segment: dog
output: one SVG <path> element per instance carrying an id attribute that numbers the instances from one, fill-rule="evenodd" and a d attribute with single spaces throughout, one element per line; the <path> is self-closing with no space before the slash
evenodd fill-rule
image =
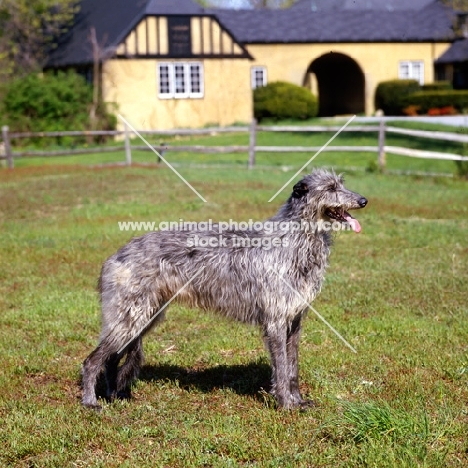
<path id="1" fill-rule="evenodd" d="M 275 216 L 263 223 L 264 228 L 242 230 L 229 227 L 220 230 L 221 223 L 213 225 L 207 230 L 174 230 L 151 232 L 133 239 L 104 262 L 99 281 L 99 287 L 102 309 L 102 328 L 98 346 L 84 361 L 82 369 L 83 406 L 99 409 L 95 388 L 98 377 L 104 367 L 107 389 L 107 396 L 110 400 L 128 393 L 130 384 L 138 375 L 143 362 L 142 336 L 151 328 L 163 320 L 168 304 L 174 300 L 194 308 L 213 311 L 248 324 L 261 326 L 273 369 L 271 392 L 280 408 L 289 409 L 296 407 L 304 408 L 314 404 L 301 396 L 298 375 L 298 350 L 302 320 L 310 304 L 320 292 L 329 258 L 332 235 L 330 227 L 350 228 L 360 233 L 360 223 L 348 213 L 366 206 L 368 199 L 345 188 L 343 178 L 333 172 L 317 169 L 294 185 L 293 192 Z M 125 355 L 125 362 L 119 368 L 119 363 Z"/>

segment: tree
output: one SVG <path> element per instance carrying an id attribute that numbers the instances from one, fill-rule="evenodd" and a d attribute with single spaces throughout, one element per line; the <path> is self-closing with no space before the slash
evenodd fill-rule
<path id="1" fill-rule="evenodd" d="M 57 37 L 64 32 L 78 10 L 78 0 L 0 0 L 0 73 L 8 76 L 22 74 L 41 69 L 45 63 L 47 53 L 51 50 Z"/>
<path id="2" fill-rule="evenodd" d="M 92 47 L 93 65 L 93 97 L 92 104 L 90 107 L 90 113 L 91 129 L 94 130 L 96 129 L 100 119 L 99 115 L 106 112 L 105 105 L 102 99 L 102 79 L 101 81 L 102 63 L 111 58 L 115 53 L 115 47 L 107 47 L 104 45 L 107 41 L 107 34 L 102 38 L 101 43 L 98 41 L 96 31 L 94 26 L 92 26 L 89 32 L 88 39 Z"/>
<path id="3" fill-rule="evenodd" d="M 460 11 L 467 12 L 468 10 L 468 0 L 443 0 L 443 3 L 450 7 L 456 11 Z"/>
<path id="4" fill-rule="evenodd" d="M 288 8 L 294 4 L 296 0 L 249 0 L 249 3 L 255 8 Z"/>

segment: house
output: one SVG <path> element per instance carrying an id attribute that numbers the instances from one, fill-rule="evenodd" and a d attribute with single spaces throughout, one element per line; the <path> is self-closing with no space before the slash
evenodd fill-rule
<path id="1" fill-rule="evenodd" d="M 204 8 L 191 0 L 83 0 L 74 24 L 51 55 L 48 67 L 58 69 L 75 68 L 91 79 L 93 63 L 98 62 L 104 101 L 117 103 L 119 111 L 137 127 L 143 129 L 155 128 L 196 127 L 212 124 L 224 125 L 250 121 L 252 117 L 252 89 L 272 81 L 282 80 L 309 87 L 319 98 L 321 116 L 361 113 L 373 114 L 375 88 L 380 81 L 398 78 L 413 78 L 423 83 L 433 82 L 446 68 L 438 62 L 450 50 L 456 37 L 454 30 L 454 11 L 438 0 L 300 0 L 289 9 L 273 10 L 235 10 Z M 90 33 L 95 28 L 98 46 L 93 48 Z"/>
<path id="2" fill-rule="evenodd" d="M 454 89 L 468 89 L 468 38 L 461 38 L 453 43 L 450 48 L 435 61 L 436 69 L 436 75 L 437 79 L 452 82 Z"/>

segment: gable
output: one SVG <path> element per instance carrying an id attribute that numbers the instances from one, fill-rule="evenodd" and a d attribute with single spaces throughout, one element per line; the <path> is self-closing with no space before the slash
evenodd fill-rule
<path id="1" fill-rule="evenodd" d="M 117 58 L 252 58 L 248 52 L 219 21 L 216 17 L 209 15 L 169 15 L 165 16 L 155 15 L 146 15 L 130 32 L 117 47 L 116 54 Z"/>

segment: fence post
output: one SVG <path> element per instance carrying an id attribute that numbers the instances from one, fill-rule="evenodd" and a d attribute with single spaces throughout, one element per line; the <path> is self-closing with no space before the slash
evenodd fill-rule
<path id="1" fill-rule="evenodd" d="M 7 158 L 7 166 L 10 170 L 14 168 L 14 162 L 8 133 L 9 131 L 9 127 L 7 126 L 3 126 L 2 129 L 2 136 L 4 143 L 5 154 Z"/>
<path id="2" fill-rule="evenodd" d="M 249 151 L 249 155 L 248 168 L 251 169 L 255 166 L 255 157 L 256 135 L 256 128 L 257 122 L 255 118 L 251 121 L 250 132 Z"/>
<path id="3" fill-rule="evenodd" d="M 378 140 L 379 148 L 378 163 L 380 171 L 380 172 L 384 172 L 386 167 L 385 141 L 385 133 L 386 131 L 385 122 L 383 119 L 380 121 L 379 130 L 379 138 L 378 136 L 379 142 Z"/>
<path id="4" fill-rule="evenodd" d="M 126 165 L 131 167 L 132 161 L 131 147 L 130 140 L 129 130 L 126 123 L 124 123 L 125 135 L 125 145 L 126 161 Z"/>
<path id="5" fill-rule="evenodd" d="M 161 156 L 164 156 L 165 150 L 163 149 L 161 149 L 157 157 L 157 162 L 159 165 L 162 161 Z M 161 147 L 167 146 L 166 145 L 166 143 L 164 142 L 162 142 L 160 143 Z"/>

